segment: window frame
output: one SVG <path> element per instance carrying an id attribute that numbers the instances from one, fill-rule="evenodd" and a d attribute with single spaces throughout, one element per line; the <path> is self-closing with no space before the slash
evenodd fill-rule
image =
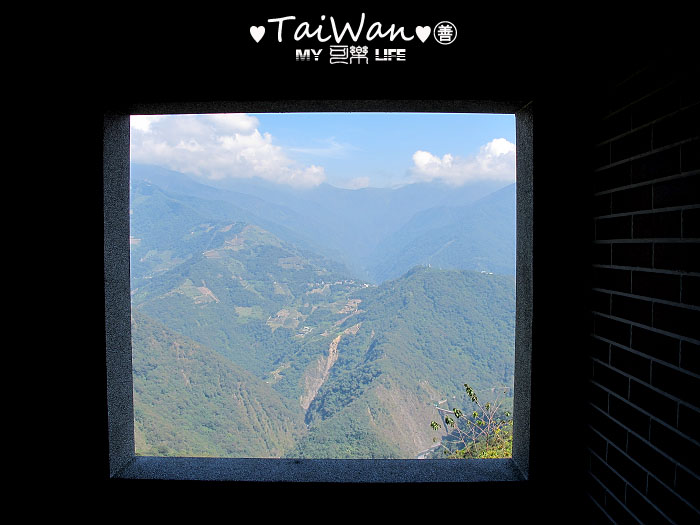
<path id="1" fill-rule="evenodd" d="M 398 483 L 519 482 L 528 480 L 531 468 L 530 447 L 530 419 L 533 298 L 533 121 L 532 104 L 515 101 L 325 101 L 234 102 L 205 104 L 159 104 L 137 105 L 104 115 L 103 140 L 104 285 L 105 301 L 105 349 L 109 478 L 114 479 L 210 480 L 242 482 Z M 516 317 L 514 403 L 514 442 L 512 458 L 461 461 L 427 460 L 208 458 L 157 457 L 135 455 L 134 437 L 129 240 L 130 118 L 131 114 L 163 114 L 243 112 L 268 113 L 310 111 L 367 112 L 508 113 L 516 117 Z"/>

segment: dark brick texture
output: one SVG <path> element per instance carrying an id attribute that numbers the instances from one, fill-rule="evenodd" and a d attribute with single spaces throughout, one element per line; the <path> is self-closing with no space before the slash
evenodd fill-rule
<path id="1" fill-rule="evenodd" d="M 597 153 L 593 156 L 592 191 L 592 328 L 588 356 L 591 361 L 588 395 L 588 493 L 593 515 L 600 522 L 629 523 L 700 523 L 700 300 L 700 242 L 697 223 L 700 212 L 700 143 L 699 88 L 688 79 L 675 77 L 649 66 L 630 75 L 608 92 L 608 108 L 596 123 Z"/>

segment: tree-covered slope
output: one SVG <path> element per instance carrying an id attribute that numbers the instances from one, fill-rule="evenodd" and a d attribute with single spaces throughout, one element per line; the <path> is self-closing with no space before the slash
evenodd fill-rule
<path id="1" fill-rule="evenodd" d="M 132 322 L 134 397 L 137 454 L 147 455 L 214 456 L 249 457 L 278 457 L 291 447 L 305 430 L 302 411 L 298 407 L 290 406 L 268 385 L 210 349 L 167 328 L 136 310 Z"/>
<path id="2" fill-rule="evenodd" d="M 428 423 L 435 418 L 434 405 L 447 398 L 459 405 L 466 403 L 466 399 L 451 397 L 463 392 L 462 384 L 467 381 L 477 390 L 487 394 L 492 387 L 512 386 L 513 376 L 515 291 L 513 277 L 466 271 L 446 270 L 418 267 L 399 279 L 359 291 L 354 296 L 362 301 L 362 312 L 339 327 L 356 328 L 350 332 L 345 332 L 337 348 L 337 359 L 326 380 L 309 407 L 305 418 L 312 431 L 303 439 L 295 452 L 301 455 L 321 454 L 324 447 L 345 449 L 350 457 L 366 457 L 366 443 L 373 441 L 385 443 L 384 452 L 410 458 L 430 447 L 432 436 Z M 352 422 L 353 433 L 338 433 L 344 423 Z M 341 442 L 330 445 L 334 439 Z"/>
<path id="3" fill-rule="evenodd" d="M 284 456 L 360 458 L 372 457 L 411 458 L 430 447 L 433 434 L 428 424 L 436 417 L 434 405 L 447 399 L 451 406 L 464 406 L 466 400 L 458 396 L 465 381 L 487 395 L 490 388 L 512 385 L 514 341 L 514 281 L 513 277 L 419 267 L 398 279 L 379 286 L 343 290 L 345 307 L 328 308 L 325 314 L 305 319 L 308 332 L 251 320 L 249 324 L 257 328 L 248 334 L 252 343 L 256 339 L 267 354 L 265 371 L 253 366 L 248 383 L 266 387 L 245 398 L 252 408 L 258 402 L 273 406 L 280 400 L 309 427 L 294 426 L 295 441 L 285 448 Z M 222 407 L 210 408 L 211 401 L 204 393 L 195 401 L 180 401 L 188 396 L 183 384 L 167 382 L 137 371 L 135 360 L 135 380 L 143 380 L 155 394 L 165 395 L 172 403 L 149 403 L 137 396 L 137 414 L 150 416 L 151 426 L 141 425 L 144 435 L 160 436 L 149 438 L 180 452 L 191 449 L 190 441 L 209 451 L 221 446 L 207 443 L 206 438 L 217 440 L 222 432 L 192 434 L 187 425 L 172 424 L 183 416 L 182 407 L 196 411 L 204 427 L 208 416 L 222 413 Z M 166 356 L 158 339 L 135 332 L 134 355 L 147 373 L 151 362 L 173 359 L 171 375 L 184 382 L 177 355 Z M 199 354 L 204 361 L 238 370 L 226 352 L 208 350 Z M 219 391 L 220 374 L 209 372 L 201 374 L 196 382 L 205 390 Z M 158 414 L 170 414 L 171 423 L 158 424 Z M 183 338 L 170 329 L 160 328 L 160 333 Z M 161 434 L 168 428 L 175 432 L 167 438 Z M 231 403 L 230 397 L 216 398 Z"/>
<path id="4" fill-rule="evenodd" d="M 313 319 L 317 329 L 324 325 L 324 316 L 342 308 L 346 301 L 347 292 L 361 285 L 347 278 L 341 265 L 299 249 L 254 225 L 242 223 L 206 223 L 193 233 L 209 237 L 204 251 L 192 253 L 187 259 L 171 269 L 144 280 L 131 294 L 134 307 L 157 319 L 175 331 L 201 342 L 261 377 L 273 370 L 273 365 L 280 357 L 304 346 L 305 326 L 310 326 Z"/>

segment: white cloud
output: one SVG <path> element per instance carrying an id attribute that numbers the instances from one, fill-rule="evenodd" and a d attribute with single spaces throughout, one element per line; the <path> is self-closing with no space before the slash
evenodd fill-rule
<path id="1" fill-rule="evenodd" d="M 258 118 L 245 114 L 212 114 L 204 116 L 211 122 L 214 123 L 219 130 L 233 132 L 244 132 L 249 133 L 253 131 L 258 127 L 259 123 Z"/>
<path id="2" fill-rule="evenodd" d="M 460 157 L 455 157 L 450 154 L 439 157 L 427 151 L 418 150 L 413 155 L 413 166 L 410 170 L 412 182 L 439 180 L 454 186 L 460 186 L 468 182 L 480 180 L 493 180 L 507 182 L 515 182 L 515 165 L 516 153 L 514 144 L 503 138 L 497 138 L 482 146 L 476 155 L 464 158 Z"/>
<path id="3" fill-rule="evenodd" d="M 270 181 L 297 186 L 316 186 L 326 179 L 324 167 L 299 165 L 287 156 L 282 148 L 274 144 L 270 133 L 261 133 L 258 129 L 259 122 L 255 117 L 243 114 L 131 116 L 131 157 L 134 162 L 160 165 L 170 169 L 218 180 L 226 178 L 247 178 L 257 176 Z"/>
<path id="4" fill-rule="evenodd" d="M 155 115 L 132 115 L 130 121 L 131 129 L 145 133 L 149 133 L 152 123 L 156 122 L 162 118 L 162 117 Z"/>

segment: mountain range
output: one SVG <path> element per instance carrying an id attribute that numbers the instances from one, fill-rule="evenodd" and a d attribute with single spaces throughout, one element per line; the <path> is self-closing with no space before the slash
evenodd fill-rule
<path id="1" fill-rule="evenodd" d="M 137 452 L 144 454 L 249 457 L 415 457 L 433 446 L 430 423 L 438 403 L 467 405 L 461 385 L 467 381 L 479 391 L 512 385 L 515 305 L 514 252 L 514 185 L 496 189 L 481 185 L 455 191 L 436 185 L 391 189 L 344 190 L 330 186 L 300 191 L 248 180 L 220 188 L 162 168 L 133 165 L 131 185 L 131 229 L 132 331 Z"/>
<path id="2" fill-rule="evenodd" d="M 212 200 L 224 217 L 237 217 L 259 225 L 284 239 L 301 245 L 342 262 L 359 277 L 376 284 L 390 276 L 395 277 L 417 264 L 431 264 L 430 259 L 440 250 L 440 256 L 436 260 L 450 268 L 472 269 L 515 274 L 515 183 L 505 186 L 495 182 L 476 182 L 456 188 L 440 182 L 410 184 L 396 188 L 368 188 L 349 190 L 322 184 L 312 189 L 297 189 L 256 179 L 229 179 L 224 182 L 204 181 L 159 167 L 134 164 L 131 168 L 131 182 L 147 181 L 166 192 L 180 196 L 188 196 L 191 206 L 213 217 Z M 397 268 L 389 270 L 399 252 L 409 252 Z"/>

